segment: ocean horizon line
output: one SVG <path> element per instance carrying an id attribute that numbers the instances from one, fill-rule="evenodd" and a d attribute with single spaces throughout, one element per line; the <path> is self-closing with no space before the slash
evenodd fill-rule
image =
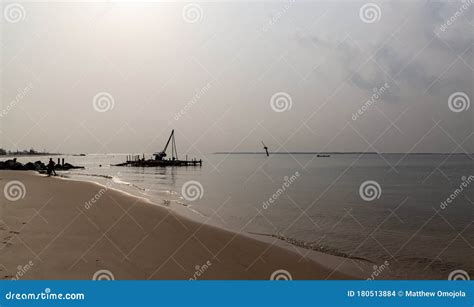
<path id="1" fill-rule="evenodd" d="M 356 154 L 361 155 L 464 155 L 469 156 L 474 155 L 474 153 L 467 153 L 463 152 L 459 153 L 439 152 L 418 152 L 414 153 L 394 152 L 360 152 L 356 151 L 352 152 L 307 152 L 294 151 L 290 152 L 269 152 L 269 154 L 276 155 L 352 155 Z M 121 152 L 112 152 L 108 153 L 50 153 L 28 154 L 10 154 L 0 155 L 0 158 L 24 157 L 31 156 L 65 156 L 100 155 L 137 155 L 141 156 L 143 155 L 151 155 L 154 153 Z M 259 151 L 243 151 L 237 152 L 219 151 L 221 152 L 203 153 L 206 155 L 224 155 L 222 154 L 231 155 L 260 155 L 265 154 L 265 152 Z"/>
<path id="2" fill-rule="evenodd" d="M 408 155 L 467 155 L 469 156 L 474 154 L 474 153 L 441 153 L 431 152 L 409 153 L 405 153 L 401 152 L 395 153 L 385 152 L 381 153 L 375 152 L 269 152 L 269 154 L 287 155 L 294 154 L 320 155 L 331 155 L 329 154 L 338 155 L 358 154 L 369 155 Z M 212 154 L 263 154 L 265 153 L 259 152 L 215 152 Z"/>

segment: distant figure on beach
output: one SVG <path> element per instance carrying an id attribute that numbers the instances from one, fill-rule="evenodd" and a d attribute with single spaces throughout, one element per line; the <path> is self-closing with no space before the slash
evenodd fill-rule
<path id="1" fill-rule="evenodd" d="M 54 174 L 55 177 L 57 175 L 54 169 L 55 165 L 55 163 L 52 159 L 51 157 L 47 166 L 47 172 L 48 176 L 51 176 L 51 174 Z"/>

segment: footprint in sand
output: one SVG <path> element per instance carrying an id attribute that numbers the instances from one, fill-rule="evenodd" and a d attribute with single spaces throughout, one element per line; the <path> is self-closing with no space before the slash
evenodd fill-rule
<path id="1" fill-rule="evenodd" d="M 16 231 L 9 231 L 9 233 L 16 234 L 20 234 L 20 232 Z"/>
<path id="2" fill-rule="evenodd" d="M 3 246 L 9 247 L 13 245 L 13 244 L 9 242 L 12 237 L 13 236 L 6 236 L 8 237 L 4 237 L 2 243 L 3 244 L 5 245 Z"/>
<path id="3" fill-rule="evenodd" d="M 8 230 L 8 228 L 5 222 L 4 222 L 0 220 L 0 230 Z"/>

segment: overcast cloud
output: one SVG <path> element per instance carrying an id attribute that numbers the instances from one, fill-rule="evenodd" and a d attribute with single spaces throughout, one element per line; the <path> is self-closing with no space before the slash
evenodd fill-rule
<path id="1" fill-rule="evenodd" d="M 10 149 L 36 148 L 62 152 L 152 152 L 160 149 L 172 128 L 177 130 L 178 151 L 191 154 L 235 150 L 239 151 L 260 150 L 262 139 L 273 150 L 290 151 L 465 152 L 473 152 L 473 115 L 474 55 L 473 51 L 474 1 L 375 1 L 364 9 L 365 1 L 254 2 L 198 3 L 191 6 L 181 3 L 132 2 L 48 3 L 21 2 L 15 7 L 6 2 L 2 3 L 1 51 L 1 146 Z"/>

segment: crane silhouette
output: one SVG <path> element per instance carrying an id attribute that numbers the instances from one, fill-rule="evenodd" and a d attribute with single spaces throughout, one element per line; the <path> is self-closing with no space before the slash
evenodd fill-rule
<path id="1" fill-rule="evenodd" d="M 174 134 L 174 129 L 173 129 L 165 146 L 163 150 L 160 152 L 154 154 L 156 160 L 165 160 L 163 159 L 167 156 L 166 152 L 171 140 L 172 159 L 174 162 L 174 160 L 178 160 L 178 156 Z"/>
<path id="2" fill-rule="evenodd" d="M 269 156 L 268 147 L 263 143 L 265 142 L 261 141 L 262 144 L 264 149 L 265 149 L 265 150 L 267 157 Z"/>

